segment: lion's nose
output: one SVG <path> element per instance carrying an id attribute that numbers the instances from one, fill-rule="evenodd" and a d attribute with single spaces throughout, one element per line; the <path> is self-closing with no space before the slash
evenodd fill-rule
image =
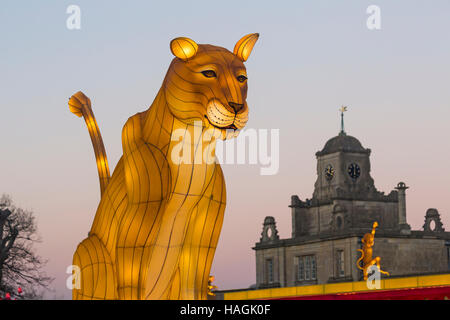
<path id="1" fill-rule="evenodd" d="M 244 104 L 240 104 L 232 102 L 228 102 L 229 106 L 236 112 L 234 113 L 237 113 L 244 108 Z"/>

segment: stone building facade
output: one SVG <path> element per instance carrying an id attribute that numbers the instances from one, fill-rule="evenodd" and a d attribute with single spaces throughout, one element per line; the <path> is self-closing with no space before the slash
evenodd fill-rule
<path id="1" fill-rule="evenodd" d="M 342 130 L 339 135 L 329 140 L 321 151 L 317 152 L 317 179 L 315 183 L 313 197 L 302 201 L 297 195 L 291 196 L 292 236 L 288 239 L 279 239 L 275 218 L 265 217 L 261 238 L 254 248 L 256 255 L 256 287 L 261 288 L 305 285 L 362 280 L 362 272 L 357 267 L 357 261 L 361 254 L 356 250 L 362 247 L 361 240 L 364 234 L 371 231 L 373 222 L 377 221 L 379 225 L 375 235 L 374 256 L 380 256 L 382 269 L 390 272 L 390 276 L 401 276 L 450 272 L 450 232 L 445 232 L 437 209 L 429 209 L 426 213 L 423 230 L 413 231 L 407 223 L 406 216 L 406 184 L 401 182 L 387 195 L 377 190 L 370 174 L 370 158 L 371 150 L 364 148 L 356 138 L 348 135 Z"/>

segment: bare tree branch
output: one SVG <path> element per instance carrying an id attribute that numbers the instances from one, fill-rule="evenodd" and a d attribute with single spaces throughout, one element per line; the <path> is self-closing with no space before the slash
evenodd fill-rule
<path id="1" fill-rule="evenodd" d="M 42 270 L 47 261 L 43 259 L 34 252 L 33 243 L 41 242 L 37 234 L 37 227 L 33 213 L 14 206 L 10 197 L 3 195 L 0 199 L 0 296 L 2 296 L 7 292 L 15 292 L 18 287 L 25 288 L 24 291 L 28 298 L 38 297 L 38 290 L 47 289 L 53 279 L 45 274 Z"/>

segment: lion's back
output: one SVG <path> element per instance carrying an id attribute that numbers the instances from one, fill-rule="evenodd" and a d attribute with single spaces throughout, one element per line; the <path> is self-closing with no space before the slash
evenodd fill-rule
<path id="1" fill-rule="evenodd" d="M 117 164 L 107 188 L 100 201 L 91 230 L 91 232 L 97 235 L 105 245 L 110 253 L 114 253 L 115 242 L 119 228 L 119 225 L 128 204 L 123 161 L 122 156 Z"/>

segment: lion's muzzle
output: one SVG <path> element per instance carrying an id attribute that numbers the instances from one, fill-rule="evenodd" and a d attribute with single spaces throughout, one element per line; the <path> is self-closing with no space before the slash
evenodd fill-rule
<path id="1" fill-rule="evenodd" d="M 221 129 L 232 129 L 239 130 L 243 128 L 246 124 L 248 120 L 248 109 L 246 104 L 239 104 L 230 102 L 228 105 L 222 104 L 219 99 L 214 98 L 209 101 L 207 105 L 206 116 L 210 123 L 214 126 Z"/>

